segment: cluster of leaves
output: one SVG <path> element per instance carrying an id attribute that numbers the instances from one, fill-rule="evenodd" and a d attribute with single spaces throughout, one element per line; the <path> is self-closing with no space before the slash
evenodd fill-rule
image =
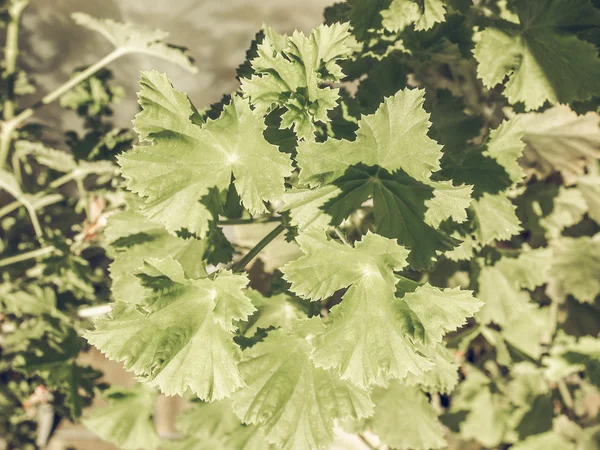
<path id="1" fill-rule="evenodd" d="M 178 419 L 183 438 L 163 443 L 165 448 L 324 449 L 335 439 L 334 424 L 358 433 L 371 432 L 392 449 L 427 449 L 474 444 L 484 448 L 595 448 L 599 440 L 600 356 L 599 324 L 600 222 L 600 115 L 599 7 L 588 0 L 500 1 L 418 0 L 350 0 L 327 9 L 326 22 L 307 34 L 282 35 L 267 27 L 259 33 L 238 73 L 241 88 L 218 105 L 202 112 L 160 72 L 141 73 L 140 112 L 133 123 L 141 144 L 117 157 L 128 193 L 126 210 L 109 218 L 106 235 L 112 258 L 112 311 L 85 334 L 88 341 L 134 374 L 145 386 L 114 397 L 108 406 L 89 417 L 104 437 L 124 448 L 156 448 L 161 441 L 151 427 L 151 386 L 166 394 L 198 397 Z M 264 247 L 283 231 L 298 251 L 272 273 L 266 274 L 259 263 L 243 271 Z M 267 235 L 240 260 L 230 223 L 277 223 L 263 226 Z"/>
<path id="2" fill-rule="evenodd" d="M 61 106 L 76 112 L 81 119 L 81 131 L 54 130 L 42 124 L 28 122 L 11 132 L 11 125 L 40 105 L 49 103 L 50 93 L 40 102 L 16 115 L 19 102 L 22 96 L 36 93 L 36 89 L 23 71 L 8 70 L 10 52 L 17 52 L 16 43 L 8 38 L 1 89 L 2 123 L 2 141 L 11 152 L 10 165 L 0 169 L 0 355 L 0 447 L 10 449 L 44 448 L 61 419 L 77 420 L 96 394 L 108 388 L 100 378 L 102 374 L 84 362 L 80 356 L 90 346 L 81 336 L 90 325 L 89 315 L 110 300 L 108 266 L 110 261 L 102 245 L 101 232 L 109 215 L 123 207 L 123 194 L 118 189 L 116 155 L 132 145 L 135 135 L 132 131 L 116 128 L 111 124 L 112 106 L 123 98 L 123 89 L 113 83 L 110 71 L 103 69 L 91 73 L 86 67 L 76 71 L 72 79 L 58 89 Z M 101 32 L 108 38 L 114 31 L 123 42 L 115 42 L 118 55 L 138 51 L 158 56 L 190 68 L 190 61 L 182 50 L 163 43 L 165 33 L 140 31 L 129 25 L 108 21 L 102 22 L 79 14 L 74 17 L 81 24 Z M 4 25 L 9 29 L 16 29 L 27 0 L 8 1 Z"/>
<path id="3" fill-rule="evenodd" d="M 125 130 L 112 131 L 104 117 L 121 94 L 102 71 L 62 97 L 61 103 L 85 116 L 86 133 L 68 135 L 69 154 L 35 141 L 40 127 L 19 127 L 10 171 L 1 171 L 0 187 L 16 200 L 1 208 L 4 280 L 0 288 L 3 330 L 0 403 L 3 434 L 19 449 L 33 433 L 30 404 L 52 405 L 54 415 L 76 418 L 98 388 L 98 373 L 78 362 L 77 356 L 85 347 L 80 307 L 112 301 L 110 313 L 98 319 L 84 338 L 111 359 L 119 361 L 141 381 L 131 390 L 114 386 L 105 391 L 106 407 L 93 409 L 83 422 L 98 435 L 122 448 L 325 449 L 342 429 L 396 449 L 476 448 L 555 449 L 595 449 L 600 439 L 600 277 L 600 115 L 599 5 L 589 0 L 347 0 L 326 10 L 324 23 L 307 34 L 282 35 L 267 27 L 260 31 L 238 71 L 240 89 L 206 111 L 199 109 L 163 75 L 155 71 L 141 73 L 140 111 L 133 124 L 140 142 L 127 152 L 133 138 Z M 150 53 L 187 67 L 190 63 L 180 49 L 163 44 L 164 32 L 138 31 L 131 26 L 78 14 L 74 20 L 105 35 L 116 47 L 107 60 L 132 52 Z M 190 399 L 190 407 L 178 416 L 179 439 L 162 440 L 151 423 L 157 391 Z M 7 73 L 2 140 L 11 129 L 18 72 Z M 254 226 L 266 234 L 246 252 L 245 230 Z M 115 155 L 125 188 L 117 190 Z M 109 295 L 105 270 L 112 279 Z M 25 1 L 13 0 L 13 11 Z"/>

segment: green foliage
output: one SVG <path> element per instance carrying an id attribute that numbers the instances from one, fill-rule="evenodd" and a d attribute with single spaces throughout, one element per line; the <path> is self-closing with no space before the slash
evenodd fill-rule
<path id="1" fill-rule="evenodd" d="M 336 426 L 397 449 L 479 448 L 552 449 L 598 448 L 600 385 L 600 225 L 599 6 L 590 0 L 498 1 L 424 0 L 349 0 L 326 10 L 326 24 L 288 37 L 264 26 L 238 72 L 241 87 L 215 106 L 198 109 L 166 76 L 155 71 L 141 73 L 140 112 L 133 123 L 140 142 L 123 152 L 118 135 L 73 147 L 74 157 L 22 138 L 15 147 L 13 168 L 1 172 L 0 186 L 25 207 L 4 223 L 15 234 L 3 243 L 11 256 L 17 247 L 41 259 L 34 265 L 22 255 L 7 258 L 11 268 L 0 293 L 0 302 L 18 328 L 6 346 L 10 372 L 45 381 L 76 417 L 90 397 L 95 375 L 75 359 L 85 345 L 79 336 L 133 373 L 141 384 L 130 390 L 114 387 L 104 393 L 109 405 L 90 412 L 86 423 L 103 438 L 125 448 L 157 448 L 159 441 L 151 423 L 155 392 L 181 396 L 191 403 L 176 419 L 181 436 L 160 443 L 165 449 L 324 449 L 336 441 Z M 59 201 L 89 214 L 93 183 L 111 214 L 100 242 L 110 260 L 110 312 L 90 324 L 67 321 L 80 303 L 97 304 L 109 298 L 102 264 L 87 255 L 98 231 L 75 226 L 82 236 L 68 237 L 62 222 L 38 218 L 39 210 Z M 187 66 L 186 55 L 162 42 L 163 33 L 132 32 L 130 26 L 79 15 L 76 20 L 110 38 L 119 53 L 137 50 Z M 63 105 L 78 111 L 98 136 L 118 92 L 100 73 L 63 98 Z M 77 182 L 81 199 L 59 200 L 55 191 L 65 180 Z M 45 247 L 37 251 L 30 228 L 25 236 L 16 223 L 30 220 Z M 115 166 L 102 156 L 117 160 L 123 181 L 110 184 Z M 35 181 L 43 187 L 33 192 L 27 183 Z"/>

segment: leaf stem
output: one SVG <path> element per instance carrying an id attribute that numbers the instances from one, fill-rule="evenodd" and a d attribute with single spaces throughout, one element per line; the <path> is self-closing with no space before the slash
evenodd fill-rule
<path id="1" fill-rule="evenodd" d="M 362 433 L 358 433 L 357 435 L 359 438 L 369 449 L 374 450 L 378 450 L 378 447 L 374 446 Z"/>
<path id="2" fill-rule="evenodd" d="M 0 167 L 4 167 L 7 159 L 14 131 L 25 121 L 30 118 L 37 109 L 53 102 L 82 82 L 115 60 L 127 53 L 124 49 L 116 48 L 104 57 L 84 70 L 76 74 L 66 82 L 53 91 L 49 93 L 40 100 L 14 117 L 5 117 L 0 135 Z"/>
<path id="3" fill-rule="evenodd" d="M 348 241 L 347 240 L 341 231 L 341 230 L 336 227 L 335 229 L 334 227 L 334 232 L 344 245 L 349 245 Z"/>
<path id="4" fill-rule="evenodd" d="M 280 234 L 285 230 L 285 226 L 281 224 L 276 227 L 269 233 L 259 242 L 239 261 L 232 267 L 232 272 L 242 272 L 247 265 L 272 241 Z"/>
<path id="5" fill-rule="evenodd" d="M 557 386 L 561 397 L 563 401 L 563 402 L 568 409 L 569 411 L 573 410 L 574 404 L 574 402 L 568 387 L 563 379 L 557 381 Z"/>
<path id="6" fill-rule="evenodd" d="M 6 98 L 3 105 L 3 122 L 2 129 L 0 133 L 0 169 L 4 168 L 10 147 L 12 138 L 12 130 L 4 125 L 13 119 L 15 108 L 15 86 L 18 73 L 17 70 L 17 61 L 19 50 L 18 43 L 19 29 L 22 13 L 29 2 L 28 0 L 16 0 L 11 2 L 8 9 L 10 18 L 7 28 L 6 41 L 4 49 L 4 76 L 6 80 L 7 86 Z"/>
<path id="7" fill-rule="evenodd" d="M 0 260 L 0 267 L 4 267 L 16 263 L 43 256 L 53 253 L 57 250 L 54 246 L 45 247 L 24 253 L 8 257 Z"/>
<path id="8" fill-rule="evenodd" d="M 248 219 L 230 219 L 219 221 L 219 225 L 227 226 L 232 225 L 259 224 L 277 222 L 281 222 L 281 217 L 278 216 L 274 217 L 267 217 L 255 219 L 252 218 Z"/>

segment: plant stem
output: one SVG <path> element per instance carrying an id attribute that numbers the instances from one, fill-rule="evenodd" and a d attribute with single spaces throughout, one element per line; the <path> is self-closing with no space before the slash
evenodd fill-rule
<path id="1" fill-rule="evenodd" d="M 378 447 L 374 446 L 363 434 L 360 433 L 356 435 L 359 437 L 359 438 L 369 449 L 374 450 L 378 450 Z"/>
<path id="2" fill-rule="evenodd" d="M 3 105 L 3 121 L 2 129 L 0 133 L 0 169 L 4 168 L 11 143 L 13 130 L 5 126 L 7 122 L 13 119 L 15 108 L 15 86 L 17 75 L 17 61 L 19 50 L 18 45 L 19 29 L 22 13 L 29 1 L 17 0 L 10 3 L 9 8 L 10 21 L 7 26 L 7 30 L 6 41 L 4 51 L 4 75 L 6 80 L 7 86 L 6 98 Z"/>
<path id="3" fill-rule="evenodd" d="M 334 231 L 337 236 L 342 242 L 345 245 L 349 245 L 349 244 L 342 232 L 337 227 L 333 229 L 335 230 Z"/>
<path id="4" fill-rule="evenodd" d="M 12 264 L 47 255 L 52 253 L 56 251 L 56 248 L 52 246 L 44 247 L 39 249 L 20 254 L 5 258 L 0 261 L 0 267 L 4 267 Z"/>
<path id="5" fill-rule="evenodd" d="M 268 234 L 258 243 L 239 261 L 232 267 L 232 272 L 242 272 L 247 265 L 272 241 L 280 234 L 285 230 L 285 226 L 280 224 L 276 227 Z"/>
<path id="6" fill-rule="evenodd" d="M 281 217 L 263 217 L 265 218 L 251 219 L 231 219 L 219 221 L 219 225 L 227 226 L 228 225 L 233 225 L 256 224 L 261 224 L 266 223 L 277 222 L 281 221 Z"/>
<path id="7" fill-rule="evenodd" d="M 70 79 L 62 85 L 42 98 L 41 100 L 24 110 L 15 117 L 5 118 L 2 126 L 2 130 L 0 134 L 0 167 L 4 167 L 7 159 L 13 134 L 16 128 L 33 115 L 37 109 L 54 101 L 110 63 L 127 53 L 122 49 L 117 48 L 98 61 L 82 71 L 76 74 Z"/>
<path id="8" fill-rule="evenodd" d="M 574 405 L 573 399 L 569 390 L 568 387 L 563 379 L 562 379 L 557 382 L 557 386 L 562 399 L 565 405 L 570 411 L 573 409 Z"/>

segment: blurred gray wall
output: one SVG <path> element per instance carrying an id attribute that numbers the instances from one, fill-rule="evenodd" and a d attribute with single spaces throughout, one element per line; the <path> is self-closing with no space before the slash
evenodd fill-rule
<path id="1" fill-rule="evenodd" d="M 24 15 L 21 37 L 20 64 L 34 76 L 39 90 L 26 101 L 36 100 L 66 80 L 76 67 L 91 64 L 111 50 L 111 44 L 94 32 L 78 26 L 70 18 L 71 13 L 81 11 L 100 18 L 105 17 L 169 31 L 171 43 L 188 47 L 199 69 L 198 74 L 190 74 L 177 66 L 147 56 L 126 56 L 109 65 L 119 83 L 125 87 L 127 99 L 116 109 L 115 124 L 128 128 L 137 109 L 135 94 L 139 70 L 153 68 L 168 73 L 177 88 L 187 93 L 198 108 L 203 108 L 236 88 L 235 68 L 241 63 L 253 37 L 262 24 L 268 24 L 280 32 L 290 32 L 297 29 L 307 32 L 322 21 L 324 7 L 333 3 L 333 0 L 99 0 L 32 0 Z M 54 104 L 39 111 L 35 119 L 60 128 L 77 128 L 78 122 L 73 114 L 66 113 Z"/>

